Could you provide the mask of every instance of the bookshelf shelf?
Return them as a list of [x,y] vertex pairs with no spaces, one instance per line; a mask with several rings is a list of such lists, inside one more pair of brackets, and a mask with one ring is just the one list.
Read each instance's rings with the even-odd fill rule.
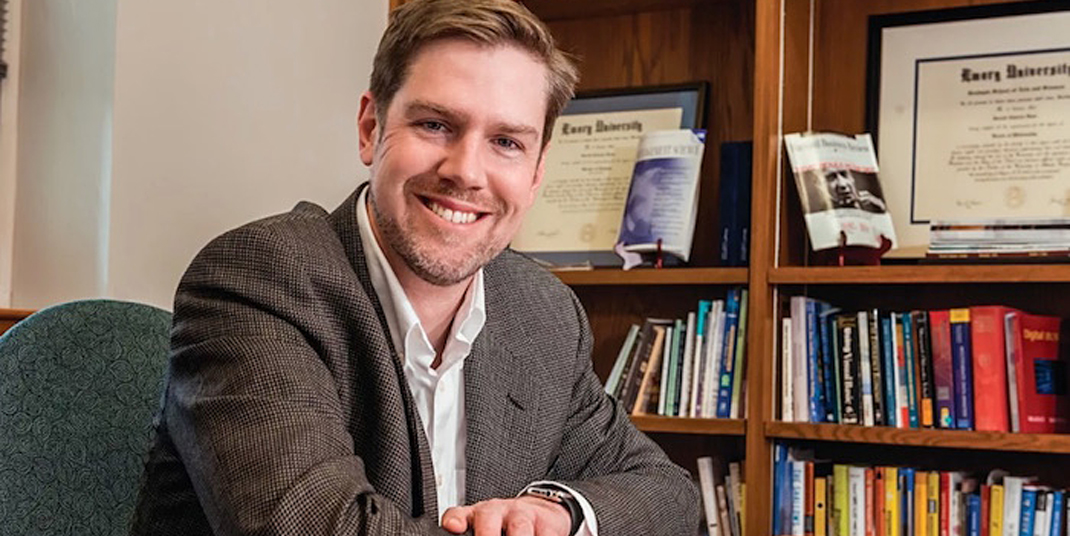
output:
[[1006,265],[946,265],[900,266],[830,267],[788,267],[774,268],[769,271],[768,282],[774,284],[848,284],[852,283],[871,284],[889,283],[893,284],[956,283],[1061,283],[1070,282],[1070,264],[1010,264]]
[[952,430],[914,429],[902,429],[883,427],[871,427],[851,425],[767,422],[765,426],[766,436],[776,438],[876,444],[941,448],[1033,452],[1070,454],[1070,435],[1050,434],[1033,434]]
[[748,270],[744,268],[673,268],[657,269],[646,268],[627,271],[619,269],[599,269],[583,271],[559,271],[555,273],[563,282],[571,286],[620,285],[624,286],[637,285],[690,285],[713,284],[737,284],[742,285],[748,283]]
[[683,418],[645,415],[634,415],[630,418],[638,429],[645,432],[675,433],[713,435],[741,436],[745,434],[746,421],[742,419]]
[[580,2],[572,0],[527,0],[523,3],[542,19],[548,22],[566,20],[613,16],[642,12],[657,11],[691,7],[702,4],[708,4],[727,0],[587,0]]
[[0,334],[3,334],[6,330],[11,328],[15,324],[35,312],[34,310],[22,309],[16,309],[0,308]]

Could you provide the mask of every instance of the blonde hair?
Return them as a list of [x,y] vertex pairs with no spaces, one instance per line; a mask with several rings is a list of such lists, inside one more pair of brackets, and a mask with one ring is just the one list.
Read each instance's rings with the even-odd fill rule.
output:
[[542,140],[543,147],[550,140],[554,122],[573,95],[578,78],[578,71],[572,59],[556,47],[552,36],[545,24],[518,2],[513,0],[416,0],[406,3],[392,12],[374,59],[370,83],[370,90],[375,100],[377,117],[382,123],[393,98],[405,80],[413,60],[422,47],[436,40],[448,38],[466,39],[486,46],[513,45],[530,53],[546,66],[548,73],[548,93]]

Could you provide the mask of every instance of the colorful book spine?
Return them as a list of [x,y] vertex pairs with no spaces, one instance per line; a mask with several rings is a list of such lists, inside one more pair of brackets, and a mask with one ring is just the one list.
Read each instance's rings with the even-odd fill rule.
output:
[[887,536],[906,536],[902,531],[900,512],[900,494],[898,469],[894,467],[887,467],[885,475],[885,499],[884,503],[885,525],[887,529]]
[[1066,509],[1065,500],[1065,490],[1055,490],[1052,496],[1052,505],[1051,510],[1052,521],[1050,525],[1050,536],[1063,536],[1064,530]]
[[735,353],[733,371],[734,369],[729,416],[737,419],[743,417],[743,409],[744,375],[743,375],[746,345],[746,334],[748,303],[748,289],[740,289],[740,299],[738,323],[736,334]]
[[910,421],[908,399],[909,395],[908,390],[906,362],[904,343],[904,330],[899,313],[891,313],[892,327],[894,331],[894,341],[893,348],[895,352],[896,367],[895,374],[896,388],[897,428],[910,428]]
[[819,313],[821,345],[821,356],[825,402],[826,406],[825,422],[840,423],[841,406],[840,405],[841,395],[838,350],[838,331],[835,325],[835,319],[840,310],[836,308],[829,307]]
[[740,288],[732,288],[728,293],[726,304],[726,311],[721,371],[718,394],[717,413],[717,418],[729,418],[731,413],[731,401],[735,359],[734,350],[739,319],[740,297]]
[[819,313],[824,304],[812,299],[807,299],[805,306],[805,321],[806,339],[807,383],[809,396],[808,405],[810,422],[818,423],[825,422],[825,397],[821,366],[820,345]]
[[940,536],[940,475],[938,471],[932,471],[928,473],[927,494],[927,532],[928,536]]
[[835,521],[835,532],[836,536],[851,536],[850,512],[849,509],[850,503],[849,466],[841,464],[836,464],[833,468],[833,489],[834,493],[833,502],[833,517]]
[[975,494],[971,494],[967,498],[966,506],[967,510],[967,536],[981,536],[981,497]]
[[1008,403],[1005,349],[1004,324],[1003,319],[1010,308],[999,306],[976,306],[970,308],[971,339],[973,371],[973,392],[984,395],[975,397],[974,404],[975,429],[981,431],[1010,431]]
[[883,348],[881,337],[882,330],[879,310],[871,309],[868,314],[869,326],[869,340],[871,368],[874,415],[874,424],[878,426],[886,425],[884,395]]
[[902,313],[901,320],[903,326],[904,356],[906,371],[907,400],[909,415],[909,428],[918,428],[920,424],[919,414],[917,366],[917,356],[914,332],[913,318],[910,313]]
[[880,318],[882,346],[881,356],[883,373],[885,408],[885,425],[896,428],[898,424],[897,415],[898,410],[897,403],[897,391],[896,374],[897,366],[894,345],[894,332],[892,318],[893,314],[883,313]]
[[914,311],[912,315],[914,319],[917,362],[918,366],[917,373],[919,388],[919,417],[921,427],[934,428],[934,390],[931,348],[931,335],[928,314],[924,311]]
[[933,371],[933,379],[935,394],[936,423],[939,428],[954,429],[957,423],[955,408],[954,368],[953,363],[950,329],[950,316],[948,310],[935,310],[929,312]]
[[1027,486],[1022,489],[1021,501],[1020,536],[1033,536],[1034,525],[1036,510],[1037,489],[1031,486]]
[[815,477],[814,482],[814,536],[828,536],[827,487],[828,489],[827,477]]
[[990,487],[989,526],[988,534],[991,536],[1002,536],[1003,532],[1004,491],[1004,486],[1001,484],[995,484]]
[[954,380],[956,395],[955,411],[956,415],[956,429],[972,430],[974,426],[973,403],[972,354],[970,323],[970,310],[966,308],[950,309],[950,326],[952,346],[952,355],[954,370]]
[[1015,363],[1017,383],[1020,431],[1030,433],[1070,433],[1070,392],[1067,388],[1067,370],[1070,366],[1065,352],[1060,352],[1061,319],[1056,317],[1021,313],[1018,317],[1018,328],[1015,334]]
[[705,356],[705,339],[707,331],[706,325],[709,320],[709,316],[711,304],[710,300],[700,300],[696,317],[693,354],[693,366],[691,396],[691,401],[689,405],[689,417],[701,417],[702,392],[704,386],[706,361]]
[[867,311],[858,311],[857,316],[857,329],[858,353],[856,357],[858,365],[858,372],[860,387],[860,423],[867,426],[874,426],[874,412],[873,381],[870,352],[869,320]]
[[842,386],[841,390],[842,394],[840,424],[860,424],[859,407],[860,396],[857,369],[858,342],[857,329],[857,318],[852,314],[843,314],[837,317],[837,325],[839,337],[840,367]]

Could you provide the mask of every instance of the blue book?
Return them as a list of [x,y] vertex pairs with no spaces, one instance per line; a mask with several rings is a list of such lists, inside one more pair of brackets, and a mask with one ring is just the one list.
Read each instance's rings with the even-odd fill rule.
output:
[[808,379],[810,398],[809,402],[810,422],[817,423],[825,422],[826,411],[821,362],[821,358],[819,350],[820,346],[819,311],[829,308],[828,304],[810,298],[806,299],[806,315]]
[[1036,505],[1036,496],[1037,492],[1035,488],[1023,487],[1021,496],[1020,526],[1020,536],[1033,536]]
[[981,512],[982,504],[981,497],[977,494],[971,494],[967,496],[966,508],[967,520],[967,536],[981,536]]
[[746,266],[748,261],[751,178],[752,154],[752,143],[748,141],[722,143],[720,158],[719,225],[718,229],[720,262],[722,266]]
[[913,511],[914,505],[914,491],[915,473],[913,468],[899,468],[900,490],[900,509],[901,525],[900,536],[913,536],[914,515]]
[[883,383],[885,406],[885,425],[896,428],[898,415],[896,404],[896,384],[895,380],[896,358],[893,348],[893,342],[894,336],[891,317],[888,315],[896,313],[884,313],[880,315],[881,341],[881,354],[882,366],[884,373],[882,379]]
[[914,328],[911,314],[907,312],[900,315],[900,321],[903,327],[903,338],[906,376],[909,428],[919,428],[918,395],[916,362],[914,338]]
[[720,379],[718,386],[717,408],[716,413],[717,418],[729,418],[731,413],[732,387],[733,383],[736,331],[738,327],[741,290],[735,287],[729,290],[726,298],[723,345]]
[[955,387],[955,401],[956,429],[972,430],[974,426],[973,409],[972,349],[971,342],[970,317],[968,308],[950,309],[950,323],[952,347],[953,380]]
[[1058,490],[1053,492],[1051,510],[1052,520],[1050,536],[1062,536],[1064,523],[1064,491]]
[[774,513],[773,518],[773,536],[785,534],[784,526],[784,520],[782,515],[785,505],[782,504],[784,497],[784,489],[790,489],[790,482],[785,482],[785,476],[790,478],[790,471],[785,472],[784,468],[788,466],[787,455],[787,449],[781,442],[774,444],[774,464],[773,509]]
[[836,335],[837,331],[835,324],[835,315],[839,313],[840,309],[829,306],[819,312],[818,318],[820,335],[821,349],[820,354],[824,388],[823,395],[825,406],[825,417],[822,422],[839,423],[840,410],[839,406],[840,394],[840,377],[838,373],[838,363],[837,354],[834,349],[839,348]]

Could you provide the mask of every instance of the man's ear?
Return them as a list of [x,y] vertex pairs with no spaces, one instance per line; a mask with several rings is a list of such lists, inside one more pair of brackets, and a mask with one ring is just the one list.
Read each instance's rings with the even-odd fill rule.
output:
[[376,113],[376,105],[375,100],[370,91],[366,91],[361,95],[360,106],[357,118],[357,123],[359,139],[359,150],[362,162],[369,167],[372,163],[377,141],[379,138],[379,125]]

